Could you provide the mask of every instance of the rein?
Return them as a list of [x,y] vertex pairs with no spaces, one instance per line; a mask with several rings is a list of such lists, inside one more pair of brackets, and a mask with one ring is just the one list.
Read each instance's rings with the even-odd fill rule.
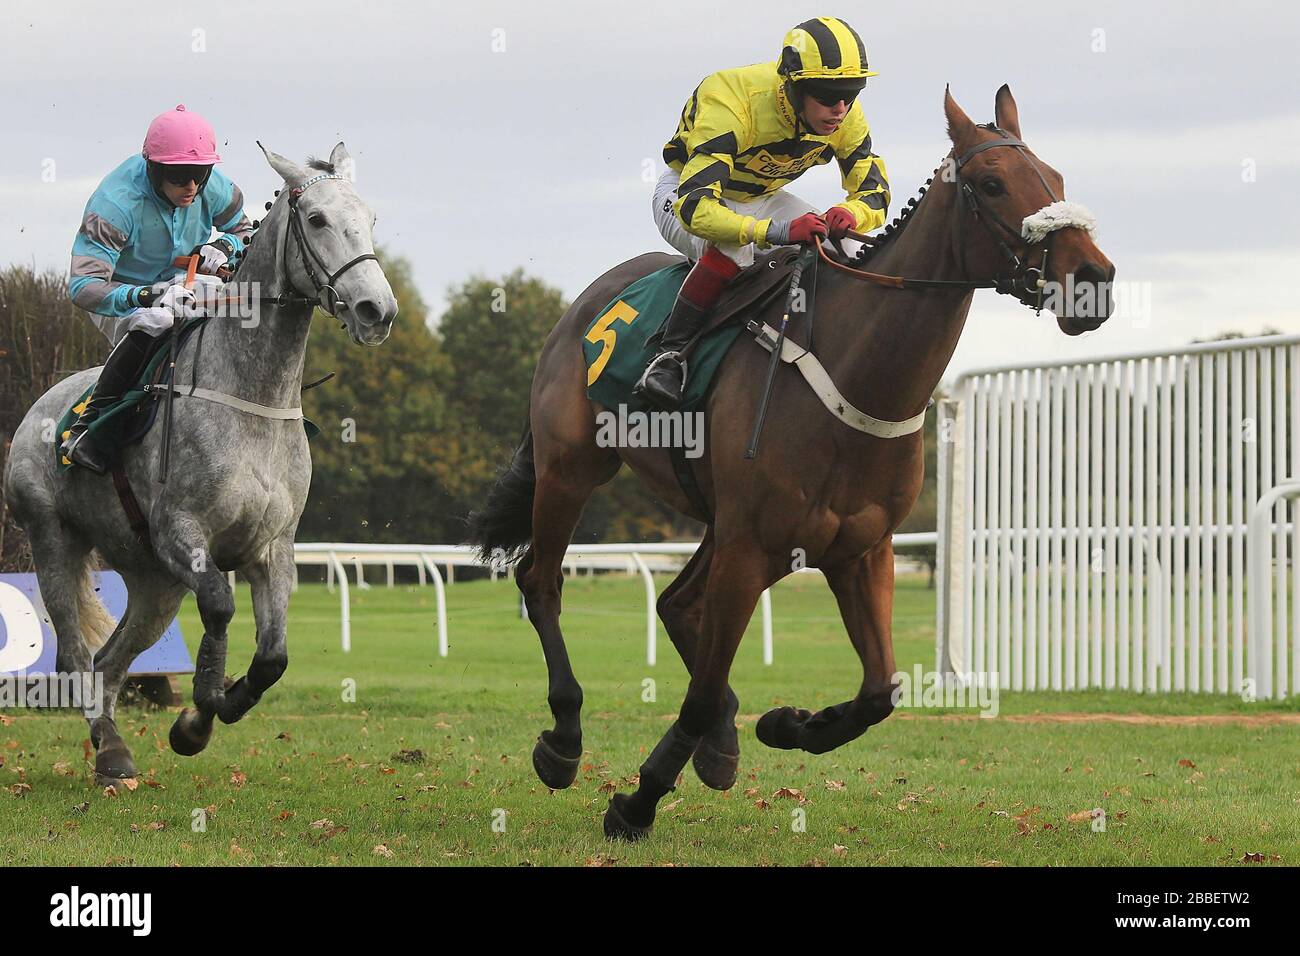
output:
[[[955,161],[956,184],[968,210],[986,229],[1011,267],[1011,274],[987,280],[948,280],[919,278],[880,274],[837,262],[829,256],[820,242],[816,246],[819,257],[830,266],[859,280],[901,290],[941,289],[958,290],[993,289],[1000,294],[1008,294],[1041,312],[1043,288],[1046,284],[1048,246],[1053,228],[1049,228],[1039,240],[1029,243],[1022,258],[1013,251],[997,230],[1001,230],[1016,241],[1026,238],[1024,226],[1019,233],[988,208],[973,187],[962,175],[962,170],[974,156],[989,149],[1003,147],[1016,149],[1025,156],[1054,204],[1060,202],[1036,163],[1028,156],[1026,144],[994,126],[984,127],[1004,134],[1002,138],[979,143]],[[1042,243],[1042,259],[1038,266],[1029,266],[1028,257],[1038,242]],[[845,235],[859,241],[874,243],[873,238],[850,231]],[[958,245],[962,271],[966,273],[963,244],[959,238]],[[1069,223],[1062,222],[1057,228],[1065,228]]]

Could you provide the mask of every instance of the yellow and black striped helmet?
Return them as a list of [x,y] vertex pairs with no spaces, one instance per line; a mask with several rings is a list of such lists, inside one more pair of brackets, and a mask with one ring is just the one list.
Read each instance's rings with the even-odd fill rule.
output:
[[780,74],[792,81],[813,80],[864,79],[878,74],[869,70],[865,47],[859,35],[843,19],[828,17],[819,17],[801,23],[786,34],[778,66]]

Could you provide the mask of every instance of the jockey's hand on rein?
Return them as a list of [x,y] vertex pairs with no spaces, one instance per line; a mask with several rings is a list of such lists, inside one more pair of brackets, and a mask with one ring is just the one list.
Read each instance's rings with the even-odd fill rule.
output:
[[836,205],[827,210],[824,217],[828,230],[829,237],[834,240],[844,239],[846,232],[855,228],[857,223],[855,215],[845,207]]
[[207,274],[214,275],[229,263],[230,251],[225,243],[219,240],[214,243],[202,244],[191,253],[200,257],[199,271]]
[[168,287],[165,292],[156,298],[152,304],[156,308],[166,309],[176,317],[184,317],[192,314],[196,306],[196,298],[192,290],[185,289],[181,284],[175,284]]
[[807,213],[788,223],[788,242],[792,244],[810,244],[828,235],[828,223],[817,213]]

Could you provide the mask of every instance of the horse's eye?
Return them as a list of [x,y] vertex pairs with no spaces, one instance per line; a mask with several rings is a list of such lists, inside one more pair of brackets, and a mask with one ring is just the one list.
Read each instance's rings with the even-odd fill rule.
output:
[[326,226],[326,220],[323,214],[317,212],[313,212],[308,217],[309,223],[314,227],[320,228]]
[[981,183],[981,187],[985,194],[991,197],[999,196],[1003,194],[1004,188],[1000,180],[990,177],[985,179]]

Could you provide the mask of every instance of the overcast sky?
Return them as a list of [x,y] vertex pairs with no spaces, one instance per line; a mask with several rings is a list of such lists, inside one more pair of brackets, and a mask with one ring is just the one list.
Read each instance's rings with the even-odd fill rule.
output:
[[[1247,2],[875,2],[868,4],[675,2],[282,3],[64,2],[5,0],[0,8],[0,264],[27,263],[64,270],[85,201],[103,175],[138,148],[152,116],[182,101],[216,125],[225,171],[242,187],[255,218],[278,183],[253,141],[300,160],[345,139],[356,160],[358,189],[379,215],[377,240],[412,261],[419,288],[436,313],[448,285],[475,273],[498,276],[520,266],[574,296],[594,277],[625,258],[665,246],[651,222],[648,193],[685,98],[709,71],[776,58],[784,31],[812,15],[844,16],[863,36],[876,76],[862,97],[876,150],[886,160],[898,209],[947,151],[941,100],[945,82],[975,121],[991,121],[994,91],[1008,81],[1019,103],[1023,135],[1039,154],[1065,175],[1068,196],[1089,205],[1100,222],[1099,243],[1144,308],[1080,339],[1068,339],[1048,320],[990,292],[979,293],[949,375],[982,364],[1173,346],[1226,329],[1300,331],[1296,284],[1300,273],[1300,86],[1296,65],[1300,20],[1296,5]],[[792,190],[823,208],[843,198],[834,164],[807,173]],[[54,182],[42,181],[53,159]]]

